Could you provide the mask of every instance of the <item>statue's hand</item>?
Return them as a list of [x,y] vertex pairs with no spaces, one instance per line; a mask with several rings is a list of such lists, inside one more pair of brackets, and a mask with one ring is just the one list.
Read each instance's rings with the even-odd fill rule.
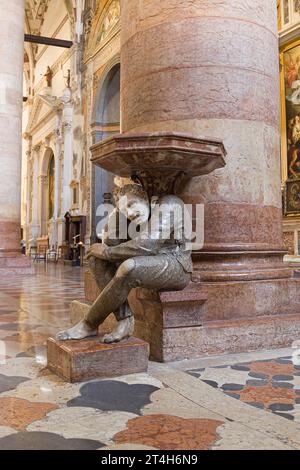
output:
[[97,244],[93,244],[87,251],[86,258],[88,260],[92,257],[103,259],[104,257],[104,252],[106,247],[104,244],[96,243]]

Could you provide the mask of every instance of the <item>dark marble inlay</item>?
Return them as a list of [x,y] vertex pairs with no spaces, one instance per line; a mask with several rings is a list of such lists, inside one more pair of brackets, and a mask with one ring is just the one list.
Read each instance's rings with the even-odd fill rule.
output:
[[254,372],[249,372],[248,376],[256,379],[261,379],[266,380],[268,379],[268,375],[262,373]]
[[276,415],[280,416],[289,420],[294,421],[294,416],[287,413],[285,413],[275,412]]
[[270,410],[275,411],[285,412],[286,411],[290,411],[294,409],[294,406],[292,404],[280,403],[274,403],[269,406],[269,408]]
[[238,394],[225,391],[224,392],[225,394],[231,397],[236,399],[240,399],[240,395]]
[[259,359],[261,360],[252,361],[252,363],[270,363],[274,361],[274,359]]
[[196,377],[194,378],[199,378],[201,375],[202,374],[195,372],[187,371],[185,372],[191,376]]
[[275,363],[276,362],[279,364],[292,364],[293,362],[290,357],[286,358],[281,358],[275,359]]
[[71,438],[67,439],[55,433],[41,432],[20,432],[0,438],[0,448],[3,450],[96,450],[105,446],[104,444],[95,440]]
[[9,376],[1,374],[0,375],[0,393],[7,392],[5,391],[13,390],[20,384],[29,380],[31,379],[27,377],[17,376]]
[[268,381],[266,380],[247,380],[246,385],[257,387],[266,386],[268,385]]
[[211,386],[214,388],[218,388],[218,383],[214,381],[210,380],[205,380],[203,379],[202,381]]
[[142,410],[146,405],[151,403],[151,394],[159,389],[155,386],[143,384],[130,384],[118,381],[107,380],[87,383],[80,388],[80,396],[77,397],[67,402],[67,406],[72,407],[76,406],[85,407],[92,407],[100,410],[107,411],[113,410],[120,411],[129,412],[140,415]]
[[260,409],[264,409],[264,405],[263,403],[253,402],[245,402],[246,404]]
[[280,388],[293,389],[294,387],[292,383],[286,382],[273,382],[272,385],[273,388]]
[[231,366],[232,371],[233,370],[240,371],[250,371],[250,367],[246,365],[236,364],[238,365]]
[[282,381],[292,381],[294,378],[294,376],[290,375],[276,375],[272,377],[272,380],[275,381],[279,382]]
[[227,391],[239,391],[243,389],[245,385],[239,384],[227,383],[229,384],[223,384],[221,388],[222,390]]

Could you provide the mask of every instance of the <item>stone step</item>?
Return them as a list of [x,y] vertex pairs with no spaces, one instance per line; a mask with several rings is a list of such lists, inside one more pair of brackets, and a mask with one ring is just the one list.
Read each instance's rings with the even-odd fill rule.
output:
[[53,372],[70,383],[86,381],[99,378],[108,378],[137,373],[146,372],[148,368],[149,346],[146,342],[136,338],[131,338],[118,343],[110,344],[103,344],[99,342],[99,337],[83,339],[82,340],[58,341],[53,338],[49,338],[47,342],[47,367]]

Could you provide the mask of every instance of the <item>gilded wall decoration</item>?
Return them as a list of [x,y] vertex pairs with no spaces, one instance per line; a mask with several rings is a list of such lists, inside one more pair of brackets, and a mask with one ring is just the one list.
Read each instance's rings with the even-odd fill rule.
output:
[[296,179],[300,177],[300,44],[294,48],[290,49],[283,54],[285,92],[284,94],[286,113],[286,136],[287,152],[288,174],[288,178],[292,179]]
[[296,12],[300,12],[300,0],[294,0],[294,11]]
[[113,28],[118,22],[120,18],[120,1],[118,0],[113,0],[110,5],[101,23],[99,32],[97,38],[97,42],[98,44],[102,42],[109,34],[110,32]]
[[287,181],[285,187],[285,196],[284,209],[285,215],[294,215],[292,214],[298,215],[300,212],[300,180],[290,180],[292,181]]
[[300,40],[292,45],[287,46],[281,53],[282,77],[281,95],[282,107],[282,155],[284,171],[283,176],[286,181],[285,186],[284,201],[285,215],[300,214]]
[[49,221],[53,217],[54,213],[54,203],[55,183],[55,159],[53,154],[52,156],[49,163],[48,170],[48,179],[47,177],[48,183],[48,217]]

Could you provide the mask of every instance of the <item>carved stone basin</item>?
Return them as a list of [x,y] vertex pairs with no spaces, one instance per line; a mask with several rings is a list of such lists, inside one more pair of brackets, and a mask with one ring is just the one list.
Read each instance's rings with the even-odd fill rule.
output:
[[188,134],[169,132],[155,132],[157,133],[133,134],[124,134],[116,135],[96,144],[91,147],[92,155],[92,162],[98,166],[121,177],[136,177],[140,179],[153,178],[176,179],[180,174],[188,178],[207,174],[217,169],[225,166],[226,151],[222,142],[216,139],[202,138],[196,138]]

